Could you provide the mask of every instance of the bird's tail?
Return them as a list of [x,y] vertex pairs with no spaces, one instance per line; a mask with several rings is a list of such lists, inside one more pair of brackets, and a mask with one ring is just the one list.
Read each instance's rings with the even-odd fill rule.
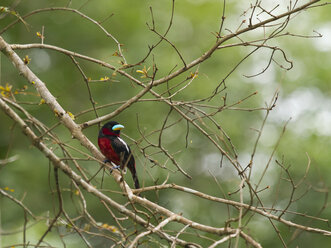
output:
[[133,180],[135,185],[135,188],[138,189],[140,188],[140,184],[138,179],[136,171],[135,166],[128,166],[129,169],[132,175]]
[[136,190],[137,189],[141,188],[140,187],[139,181],[137,175],[135,174],[136,175],[132,175],[134,182]]

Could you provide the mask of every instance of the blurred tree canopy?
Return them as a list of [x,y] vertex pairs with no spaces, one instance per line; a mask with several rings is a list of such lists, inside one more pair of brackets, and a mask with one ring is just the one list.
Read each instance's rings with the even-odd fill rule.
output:
[[[315,245],[328,247],[331,233],[328,220],[331,214],[328,196],[331,170],[331,105],[330,70],[331,32],[330,7],[328,1],[249,1],[218,1],[214,0],[156,1],[9,1],[3,0],[0,9],[0,46],[1,50],[0,97],[0,246],[5,247],[210,247],[309,247]],[[97,138],[100,126],[110,120],[116,120],[125,126],[121,137],[128,142],[135,156],[142,189],[133,190],[131,177],[115,170],[112,174],[97,147]]]

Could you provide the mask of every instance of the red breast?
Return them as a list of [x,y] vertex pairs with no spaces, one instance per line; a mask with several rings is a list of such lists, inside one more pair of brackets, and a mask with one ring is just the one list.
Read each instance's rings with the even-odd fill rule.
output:
[[120,163],[120,159],[118,155],[114,150],[111,145],[111,143],[109,139],[105,137],[98,139],[98,144],[100,148],[101,151],[106,158],[111,161],[117,165],[121,164]]

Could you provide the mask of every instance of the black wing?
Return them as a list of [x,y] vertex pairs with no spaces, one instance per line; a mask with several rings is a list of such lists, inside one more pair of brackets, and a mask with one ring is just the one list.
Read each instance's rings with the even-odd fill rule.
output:
[[115,137],[117,138],[112,139],[112,146],[115,152],[119,155],[121,163],[121,169],[123,169],[126,167],[129,169],[132,175],[134,181],[135,187],[136,189],[140,188],[140,186],[136,171],[135,164],[135,160],[132,153],[130,148],[126,143],[126,142],[119,137]]
[[112,146],[115,152],[119,155],[121,163],[121,167],[122,169],[127,166],[130,167],[130,166],[134,166],[135,162],[133,155],[132,155],[130,147],[126,144],[126,142],[119,137],[115,137],[117,138],[112,139]]

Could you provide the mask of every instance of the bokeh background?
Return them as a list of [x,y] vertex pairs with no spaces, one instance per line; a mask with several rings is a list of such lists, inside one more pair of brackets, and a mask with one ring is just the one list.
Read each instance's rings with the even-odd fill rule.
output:
[[[270,113],[257,148],[254,174],[257,178],[268,161],[287,121],[291,118],[260,188],[271,186],[263,194],[266,205],[273,202],[278,184],[282,189],[278,194],[277,207],[285,207],[291,191],[290,184],[284,180],[279,181],[281,170],[274,159],[283,160],[286,165],[291,165],[290,171],[295,182],[304,176],[309,157],[312,163],[305,183],[298,189],[297,198],[304,194],[300,200],[292,204],[290,210],[329,219],[331,212],[326,192],[330,186],[331,162],[331,86],[331,58],[331,33],[330,6],[326,5],[293,16],[286,30],[306,37],[284,36],[270,41],[269,45],[282,47],[294,67],[286,71],[273,62],[264,73],[255,77],[244,77],[261,72],[269,62],[271,51],[261,49],[244,61],[226,81],[228,102],[236,102],[257,90],[258,94],[241,104],[241,108],[261,108],[270,102],[277,90],[279,95],[275,108]],[[64,1],[37,0],[17,2],[15,9],[22,16],[36,9],[65,6],[70,2],[70,8],[80,8],[81,12],[99,21],[113,13],[102,25],[122,44],[122,48],[128,62],[133,64],[141,60],[148,51],[148,46],[158,41],[158,36],[151,32],[146,24],[151,22],[150,5],[153,10],[156,27],[162,32],[167,28],[171,13],[171,1],[102,1],[88,1],[82,6],[82,1]],[[17,160],[0,168],[0,187],[9,191],[33,210],[36,215],[46,216],[57,204],[49,186],[49,162],[38,150],[33,147],[22,133],[4,113],[0,111],[0,159],[18,155]],[[92,23],[71,12],[65,11],[40,12],[26,19],[29,31],[22,23],[17,24],[1,35],[10,44],[40,43],[40,38],[35,34],[44,28],[45,43],[97,58],[120,67],[119,57],[113,56],[117,49],[116,44]],[[189,134],[189,146],[185,148],[186,122],[182,122],[166,131],[162,142],[171,153],[181,151],[174,156],[180,165],[192,176],[191,181],[180,173],[170,173],[169,182],[195,188],[203,192],[221,197],[237,189],[239,179],[235,170],[226,161],[220,169],[220,154],[212,144],[191,126]],[[29,67],[44,82],[63,107],[74,114],[78,123],[95,118],[93,111],[79,116],[80,111],[92,108],[87,89],[79,72],[69,57],[54,51],[39,49],[17,51],[22,58],[28,55],[31,60]],[[185,0],[176,2],[173,23],[167,38],[174,43],[187,62],[197,58],[215,43],[213,32],[218,31],[222,12],[222,1]],[[139,150],[129,139],[141,139],[138,127],[144,133],[160,128],[170,108],[160,102],[137,102],[115,118],[125,126],[124,138],[131,144],[137,158],[138,174],[144,185],[164,182],[169,172],[152,164],[142,156]],[[248,47],[234,47],[218,51],[199,67],[199,75],[192,85],[178,95],[177,100],[191,100],[208,96],[237,63],[253,49]],[[239,160],[243,165],[248,164],[257,135],[266,111],[239,111],[227,110],[214,117],[229,135],[239,154]],[[176,212],[183,212],[186,217],[212,226],[223,226],[227,216],[227,206],[198,200],[192,196],[172,191],[166,191],[159,195],[147,194],[149,198]],[[95,80],[108,76],[112,81],[90,83],[92,94],[98,106],[109,103],[127,100],[141,90],[127,79],[107,69],[85,61],[79,60],[81,66],[89,78]],[[50,127],[59,121],[45,104],[39,104],[40,98],[33,89],[18,73],[5,56],[1,54],[1,85],[11,84],[14,89],[22,89],[27,85],[26,94],[18,94],[16,98],[30,113]],[[21,229],[24,218],[23,211],[7,199],[0,197],[1,230],[0,247],[22,243]],[[158,77],[166,76],[176,65],[181,67],[181,62],[172,47],[164,41],[146,62],[128,71],[136,77],[140,77],[136,70],[152,66],[153,58],[158,68]],[[280,241],[268,220],[256,216],[250,223],[250,233],[265,247],[280,247]],[[250,6],[250,2],[240,1],[227,1],[225,28],[235,31],[248,16],[243,14]],[[330,238],[303,232],[297,239],[289,243],[289,247],[327,247],[330,242]],[[295,222],[330,230],[326,223],[286,213],[285,218]],[[98,222],[106,222],[105,213],[99,202],[91,198],[88,208]],[[39,221],[28,228],[28,236],[33,244],[46,229],[45,222]],[[57,134],[63,141],[84,151],[62,126],[55,128]],[[98,126],[96,125],[83,131],[96,145]],[[99,169],[99,165],[91,161],[82,161],[81,165],[93,174]],[[48,235],[46,240],[54,247],[63,247],[55,232]],[[285,240],[289,241],[295,230],[277,224]],[[1,15],[0,29],[17,19],[14,15]],[[81,247],[77,236],[69,235],[65,238],[70,247]],[[112,178],[105,178],[103,188],[119,189]],[[264,35],[261,31],[254,31],[244,37],[248,39],[257,39]],[[100,116],[115,110],[118,105],[98,110]],[[62,176],[62,187],[69,189],[66,198],[70,199],[70,183]],[[278,53],[274,60],[285,67],[289,66]],[[161,155],[154,155],[154,159],[163,164],[167,159]],[[262,1],[262,5],[270,9],[274,6],[273,1]],[[280,1],[279,12],[284,10],[289,1]],[[94,247],[109,247],[96,239]],[[11,6],[12,1],[1,1],[1,6]],[[170,122],[180,118],[175,114],[171,114]],[[176,169],[169,161],[166,166],[171,170]],[[126,176],[128,183],[132,185],[131,177]],[[239,196],[235,195],[228,198],[237,200]],[[166,88],[162,86],[156,90],[161,92]],[[221,190],[217,185],[213,176],[218,180]],[[75,206],[67,204],[68,211]],[[308,38],[319,34],[324,37]],[[121,196],[114,195],[115,199],[121,200]],[[151,136],[152,141],[157,140],[157,136]],[[219,99],[212,104],[221,104]],[[144,99],[152,98],[147,94]]]

